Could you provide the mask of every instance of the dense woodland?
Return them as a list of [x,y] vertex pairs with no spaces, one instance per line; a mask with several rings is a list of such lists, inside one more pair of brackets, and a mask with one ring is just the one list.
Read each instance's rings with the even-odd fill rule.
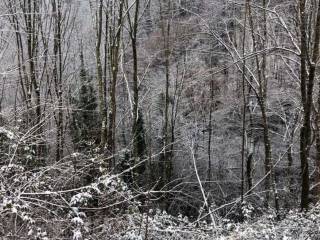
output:
[[168,239],[320,239],[320,89],[320,0],[27,0],[0,0],[0,239],[75,239],[153,240]]

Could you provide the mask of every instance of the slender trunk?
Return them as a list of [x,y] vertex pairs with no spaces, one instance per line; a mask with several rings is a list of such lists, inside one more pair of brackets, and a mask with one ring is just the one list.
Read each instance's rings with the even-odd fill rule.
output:
[[246,78],[246,67],[245,54],[246,32],[247,22],[248,6],[249,2],[247,1],[246,0],[245,9],[245,17],[243,34],[242,45],[243,68],[242,71],[242,95],[243,99],[242,118],[242,133],[241,154],[241,203],[243,203],[244,197],[244,165],[245,151],[246,131],[246,84],[245,86]]
[[208,139],[208,173],[207,177],[208,183],[209,188],[210,188],[211,182],[212,171],[211,160],[211,148],[212,130],[212,121],[213,103],[213,96],[214,98],[213,89],[213,82],[211,79],[210,84],[210,99],[209,114]]
[[319,85],[317,104],[317,111],[315,119],[315,128],[316,148],[316,158],[315,162],[316,170],[316,187],[315,191],[317,199],[320,199],[320,82]]
[[[165,56],[165,99],[164,120],[164,126],[163,130],[164,134],[163,139],[164,148],[163,146],[164,152],[164,178],[166,183],[170,182],[172,173],[172,163],[171,163],[169,155],[172,153],[168,152],[169,140],[168,132],[169,126],[169,101],[170,95],[169,97],[170,79],[170,40],[171,28],[170,19],[167,19],[165,25],[164,25],[162,30]],[[168,11],[170,11],[171,7],[171,1],[169,1]]]
[[266,184],[266,191],[269,191],[271,185],[272,192],[274,196],[275,209],[276,209],[277,216],[279,219],[279,200],[278,193],[276,187],[276,178],[274,170],[274,166],[272,156],[271,143],[269,134],[269,130],[266,112],[264,98],[260,98],[260,106],[262,114],[263,126],[264,143],[265,147],[265,172],[271,177],[268,177],[268,181]]
[[316,171],[315,184],[316,182],[315,190],[316,198],[319,199],[320,199],[320,132],[320,119],[319,114],[318,112],[316,127],[316,159],[315,161]]
[[252,168],[253,156],[253,152],[250,152],[248,155],[247,159],[246,168],[246,173],[248,189],[248,194],[250,195],[253,184],[252,181]]
[[112,156],[111,158],[111,162],[110,166],[113,167],[115,166],[115,160],[114,156],[115,152],[115,142],[116,120],[116,113],[117,109],[116,96],[116,87],[118,75],[119,65],[119,53],[121,40],[123,19],[123,13],[124,1],[120,0],[119,3],[118,13],[117,20],[114,24],[113,29],[113,35],[110,41],[111,45],[110,54],[109,58],[110,58],[111,75],[109,89],[109,113],[108,118],[107,141],[107,153]]
[[105,90],[105,79],[103,75],[103,72],[101,58],[101,50],[102,34],[103,16],[102,12],[103,4],[103,0],[99,1],[98,9],[96,15],[96,34],[97,36],[95,52],[96,54],[96,64],[97,78],[99,94],[99,109],[101,120],[100,141],[100,146],[102,150],[104,149],[106,142],[106,126],[105,111],[106,113],[105,104],[105,99],[104,94]]
[[288,172],[287,174],[289,179],[288,180],[288,186],[289,192],[293,193],[292,185],[293,187],[293,170],[292,172],[293,164],[292,147],[291,143],[289,143],[287,147],[287,151],[288,151],[287,155],[288,165]]
[[138,65],[137,44],[137,37],[138,25],[139,7],[140,1],[136,0],[135,5],[134,21],[132,25],[131,19],[129,19],[130,27],[130,32],[132,49],[133,59],[133,115],[132,113],[133,119],[132,129],[133,135],[132,133],[133,139],[133,149],[134,147],[133,154],[136,161],[139,157],[140,158],[138,148],[139,150],[138,131],[138,125],[137,127],[138,119],[138,111],[139,99],[138,78]]
[[[249,102],[249,124],[247,138],[247,152],[246,173],[248,189],[248,194],[251,194],[253,183],[253,163],[254,157],[255,141],[254,130],[253,115],[255,108],[255,103],[253,99],[251,98],[254,96],[252,92],[252,88],[253,87],[249,86],[248,95]],[[251,83],[249,84],[252,84],[252,80]]]
[[[265,159],[264,166],[265,164],[265,172],[266,176],[265,181],[266,201],[266,205],[268,205],[270,196],[269,192],[271,187],[272,192],[274,196],[274,200],[277,217],[279,217],[279,200],[277,191],[276,186],[276,182],[274,170],[274,166],[272,157],[272,153],[271,142],[269,134],[269,127],[268,125],[266,101],[267,95],[267,84],[266,69],[267,63],[266,54],[267,53],[263,52],[262,59],[262,66],[260,66],[259,56],[257,54],[255,57],[255,61],[257,69],[258,79],[259,84],[258,89],[258,102],[260,107],[262,118],[263,132]],[[253,43],[253,48],[254,52],[258,52],[258,43],[255,35],[253,17],[251,9],[251,0],[247,0],[248,2],[248,11],[251,30],[251,35]],[[263,0],[263,29],[262,50],[266,49],[267,45],[267,30],[266,7],[266,2],[267,1]]]
[[58,101],[56,123],[57,123],[56,142],[56,161],[59,161],[63,156],[63,127],[63,97],[62,74],[62,66],[63,62],[62,57],[62,43],[61,22],[62,18],[61,13],[61,2],[58,0],[53,0],[52,5],[52,10],[55,14],[54,21],[54,47],[54,65],[53,74],[55,85],[55,89]]

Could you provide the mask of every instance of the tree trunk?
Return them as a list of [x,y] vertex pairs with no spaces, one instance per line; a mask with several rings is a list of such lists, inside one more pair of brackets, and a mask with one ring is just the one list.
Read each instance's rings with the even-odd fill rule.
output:
[[[301,81],[300,85],[301,91],[301,96],[303,108],[303,124],[300,133],[300,149],[301,171],[302,178],[301,187],[301,210],[307,210],[309,206],[309,193],[310,189],[309,170],[309,162],[311,143],[311,136],[312,134],[311,123],[313,100],[313,95],[315,75],[316,67],[319,56],[320,45],[320,1],[318,1],[318,6],[316,10],[316,23],[313,29],[309,30],[314,33],[310,38],[314,36],[312,52],[308,53],[308,38],[307,31],[308,27],[307,25],[306,0],[300,0],[299,4],[300,22],[300,31],[301,37],[300,41],[301,47],[301,71],[300,75]],[[312,58],[309,60],[309,55]]]
[[100,144],[101,150],[103,150],[105,146],[106,142],[106,120],[105,116],[106,112],[105,105],[106,107],[105,99],[104,94],[105,96],[105,89],[106,85],[105,80],[106,79],[103,75],[103,72],[101,58],[101,49],[102,35],[103,15],[102,11],[103,5],[103,0],[99,1],[98,9],[96,13],[96,34],[97,36],[95,52],[96,54],[96,64],[97,78],[99,94],[99,109],[101,121],[100,140]]
[[[115,25],[112,26],[113,36],[110,36],[110,56],[109,56],[111,68],[111,75],[109,89],[109,111],[108,118],[107,141],[107,154],[111,156],[111,162],[110,167],[115,167],[115,160],[114,156],[115,152],[115,142],[116,120],[117,105],[116,100],[116,87],[118,75],[119,65],[119,53],[121,40],[123,20],[123,13],[124,1],[120,0],[119,3],[118,10],[117,21],[113,23]],[[117,4],[116,2],[112,4]]]
[[61,12],[61,2],[58,0],[52,0],[52,10],[54,14],[54,44],[53,48],[54,56],[54,65],[53,74],[56,94],[58,102],[57,111],[56,122],[57,126],[56,137],[56,161],[60,161],[63,156],[63,151],[64,147],[63,140],[64,127],[63,118],[63,97],[62,74],[63,63],[62,54],[62,42],[61,23],[62,19]]
[[[266,109],[267,87],[266,67],[267,65],[266,52],[265,54],[265,50],[262,55],[262,66],[260,66],[259,56],[257,54],[255,57],[255,61],[257,69],[257,75],[259,85],[257,97],[261,112],[262,118],[263,132],[265,159],[264,166],[265,164],[265,172],[266,176],[265,178],[266,204],[268,207],[270,195],[269,193],[271,185],[272,192],[274,196],[274,200],[277,217],[279,217],[279,200],[277,191],[276,186],[276,181],[274,171],[274,166],[272,156],[272,151],[271,142],[269,134],[269,129]],[[252,13],[251,8],[251,2],[252,1],[248,0],[248,11],[251,30],[251,35],[253,43],[253,49],[255,53],[258,51],[258,45],[256,37],[254,30],[254,25]],[[267,39],[267,30],[266,7],[266,2],[267,1],[263,0],[263,29],[262,50],[266,49]]]

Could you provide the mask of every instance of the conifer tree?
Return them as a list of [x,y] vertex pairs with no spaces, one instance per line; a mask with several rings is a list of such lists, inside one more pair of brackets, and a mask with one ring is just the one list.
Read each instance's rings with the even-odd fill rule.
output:
[[94,144],[98,135],[98,128],[97,130],[98,123],[98,119],[96,110],[97,106],[97,102],[96,95],[95,91],[93,87],[92,78],[89,76],[85,67],[84,60],[83,52],[81,50],[80,58],[81,64],[79,77],[80,81],[80,86],[78,95],[72,98],[73,108],[72,115],[71,132],[72,140],[75,145],[76,150],[86,150],[87,147]]

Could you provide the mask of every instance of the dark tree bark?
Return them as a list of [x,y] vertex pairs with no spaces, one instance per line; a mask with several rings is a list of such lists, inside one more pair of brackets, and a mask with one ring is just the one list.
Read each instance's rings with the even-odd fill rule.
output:
[[95,52],[96,54],[96,64],[97,78],[99,93],[99,109],[101,121],[100,142],[100,146],[102,151],[103,150],[106,144],[106,139],[107,135],[106,130],[106,123],[107,125],[106,118],[106,99],[105,94],[106,82],[106,78],[107,77],[103,76],[103,71],[101,59],[101,50],[103,22],[103,0],[99,0],[97,8],[96,17],[96,37],[97,35]]
[[[300,47],[301,51],[300,58],[300,81],[301,97],[303,109],[303,122],[300,133],[300,153],[302,182],[301,183],[301,210],[307,210],[309,206],[309,193],[310,189],[309,168],[309,162],[311,143],[312,132],[311,123],[313,100],[313,94],[317,62],[319,57],[320,31],[320,1],[318,1],[318,6],[312,10],[316,17],[316,22],[314,26],[307,24],[307,17],[306,0],[300,0],[299,3],[300,27]],[[312,49],[309,50],[308,32],[309,34],[309,38],[313,38],[313,44]]]
[[58,103],[57,109],[56,120],[57,127],[56,138],[56,161],[59,161],[63,156],[63,134],[64,130],[63,115],[63,96],[62,75],[63,69],[62,71],[63,66],[62,51],[62,31],[61,27],[62,21],[62,6],[60,0],[52,0],[52,10],[54,14],[54,41],[53,45],[54,61],[53,75],[54,81],[54,85]]
[[169,0],[162,3],[164,4],[160,3],[160,11],[161,29],[163,45],[164,53],[165,80],[164,99],[164,112],[163,135],[163,152],[161,156],[160,163],[160,171],[162,171],[162,178],[163,184],[170,182],[172,174],[172,164],[170,160],[170,155],[169,146],[170,142],[169,133],[169,101],[170,95],[169,97],[170,79],[170,56],[171,54],[170,45],[171,25],[169,17],[164,15],[169,15],[171,8],[171,0]]
[[119,57],[120,47],[122,32],[123,22],[123,18],[124,0],[121,0],[117,3],[112,4],[118,4],[118,9],[117,13],[113,11],[114,19],[113,26],[110,26],[111,30],[110,37],[110,44],[109,59],[111,70],[111,74],[109,86],[109,107],[108,117],[107,140],[107,154],[111,156],[111,164],[108,164],[112,167],[115,166],[115,160],[114,156],[115,152],[116,122],[117,103],[116,100],[116,88],[118,76],[119,66]]
[[[266,177],[265,182],[266,200],[266,204],[268,207],[270,195],[269,192],[271,187],[274,199],[275,207],[277,213],[277,217],[279,217],[279,199],[276,187],[276,181],[274,171],[274,165],[272,155],[272,151],[267,113],[266,99],[267,97],[267,86],[266,67],[267,63],[265,50],[262,54],[262,65],[260,65],[260,60],[257,54],[255,56],[255,60],[257,71],[258,86],[257,95],[258,104],[259,104],[261,112],[263,129],[263,133],[265,160],[264,164]],[[254,52],[258,52],[258,43],[256,34],[254,31],[255,27],[252,13],[251,4],[251,0],[248,0],[248,9],[249,21],[251,29],[251,35],[253,44],[253,48]],[[261,46],[262,49],[266,49],[267,37],[267,30],[266,7],[266,2],[267,1],[263,0],[263,23],[262,21],[263,36]]]

